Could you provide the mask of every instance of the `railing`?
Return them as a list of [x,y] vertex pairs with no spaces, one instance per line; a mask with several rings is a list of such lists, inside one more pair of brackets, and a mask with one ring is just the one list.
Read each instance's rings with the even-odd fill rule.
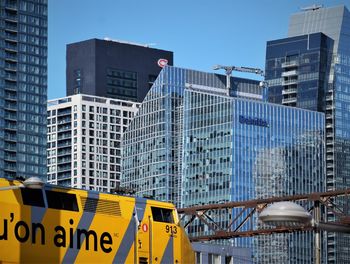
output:
[[5,163],[5,170],[16,171],[16,165],[14,164]]
[[68,158],[58,158],[57,160],[57,164],[71,163],[69,162],[71,162],[71,158],[70,157]]
[[292,98],[284,98],[282,99],[282,103],[293,103],[297,101],[298,100],[294,97]]
[[17,34],[16,33],[12,34],[11,34],[7,32],[5,32],[5,40],[9,40],[17,42]]
[[18,31],[18,27],[16,25],[12,25],[8,23],[6,23],[5,26],[5,31],[6,29],[9,30]]
[[5,99],[16,100],[17,100],[17,96],[16,95],[12,95],[7,93],[6,95],[5,93]]
[[294,70],[290,71],[282,72],[282,77],[286,77],[298,75],[298,71],[297,70]]
[[17,144],[13,144],[5,143],[5,150],[8,151],[16,151],[17,150],[16,145]]
[[5,45],[5,49],[10,49],[16,51],[17,51],[17,45],[15,44],[6,43]]
[[57,131],[59,132],[69,130],[71,130],[71,126],[62,126],[60,127],[59,127]]
[[64,119],[58,120],[57,124],[61,125],[60,124],[70,123],[71,122],[71,118],[66,118]]
[[6,113],[5,114],[5,119],[8,119],[17,120],[17,115],[16,114]]
[[8,19],[13,21],[17,21],[18,17],[16,14],[11,14],[7,12],[5,16],[5,19]]
[[299,83],[298,82],[298,80],[296,79],[294,80],[288,80],[282,81],[282,85],[291,85]]
[[289,89],[286,89],[282,90],[282,94],[290,94],[297,93],[297,89],[293,88]]
[[288,67],[292,67],[300,65],[299,64],[299,62],[295,60],[291,61],[288,61],[281,64],[282,68]]
[[11,70],[16,71],[17,69],[17,68],[16,64],[14,64],[6,63],[5,66],[5,70]]
[[71,141],[66,141],[68,142],[65,142],[57,144],[58,149],[59,148],[71,146]]
[[6,59],[10,60],[17,61],[17,56],[13,54],[6,53],[5,58]]
[[5,104],[4,108],[8,110],[11,110],[16,111],[17,109],[17,104],[15,103],[11,103],[5,102]]
[[5,4],[5,9],[12,9],[17,10],[17,5],[13,3],[14,4],[8,3]]
[[57,152],[57,156],[59,156],[70,155],[71,153],[71,149],[67,149],[69,150],[60,150]]
[[5,133],[4,139],[10,141],[17,141],[17,139],[16,135],[6,134]]

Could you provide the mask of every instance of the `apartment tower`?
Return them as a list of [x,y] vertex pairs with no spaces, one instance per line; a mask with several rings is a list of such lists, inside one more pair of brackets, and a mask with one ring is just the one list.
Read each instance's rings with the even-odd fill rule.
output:
[[47,90],[47,0],[0,0],[0,32],[1,36],[0,53],[0,176],[9,178],[22,177],[26,178],[34,176],[45,178],[46,172],[46,112]]

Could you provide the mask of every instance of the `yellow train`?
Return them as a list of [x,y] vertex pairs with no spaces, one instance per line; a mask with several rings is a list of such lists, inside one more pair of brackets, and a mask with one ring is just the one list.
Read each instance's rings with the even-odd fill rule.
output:
[[39,186],[27,181],[23,182],[0,179],[0,263],[127,263],[153,263],[194,263],[194,253],[184,229],[180,226],[178,216],[175,208],[172,204],[149,199],[101,193],[83,190],[64,188],[51,185]]

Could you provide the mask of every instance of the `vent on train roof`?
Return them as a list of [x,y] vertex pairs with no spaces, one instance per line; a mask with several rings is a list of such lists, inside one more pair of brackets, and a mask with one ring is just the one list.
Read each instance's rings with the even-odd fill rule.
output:
[[81,197],[81,200],[82,206],[85,212],[90,212],[100,214],[116,216],[121,216],[121,214],[120,205],[118,201],[113,201],[97,199],[84,197]]

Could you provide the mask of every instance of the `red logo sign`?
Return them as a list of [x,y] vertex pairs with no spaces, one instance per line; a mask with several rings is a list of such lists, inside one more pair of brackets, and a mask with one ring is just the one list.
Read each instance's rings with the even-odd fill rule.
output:
[[147,224],[143,223],[145,224],[142,224],[142,228],[143,232],[147,232],[148,230],[148,228]]
[[168,64],[168,60],[166,59],[159,59],[157,63],[159,67],[163,68],[164,67]]

